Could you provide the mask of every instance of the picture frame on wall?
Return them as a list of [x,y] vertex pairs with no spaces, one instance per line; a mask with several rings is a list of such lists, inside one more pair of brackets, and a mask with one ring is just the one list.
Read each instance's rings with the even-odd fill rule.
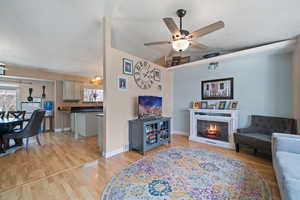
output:
[[128,81],[127,77],[121,76],[119,76],[118,79],[117,84],[119,85],[117,85],[119,90],[122,91],[127,91],[128,89]]
[[133,75],[133,60],[127,59],[128,58],[123,58],[123,74],[129,75]]
[[201,92],[202,100],[216,100],[233,99],[234,97],[234,79],[232,78],[226,78],[224,79],[219,79],[202,81],[201,84]]
[[153,70],[153,76],[155,81],[160,81],[161,79],[161,77],[160,70],[156,68]]

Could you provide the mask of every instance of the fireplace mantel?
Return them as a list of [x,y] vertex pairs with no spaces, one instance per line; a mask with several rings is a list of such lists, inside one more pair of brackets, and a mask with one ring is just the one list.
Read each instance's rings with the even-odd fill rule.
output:
[[240,111],[238,110],[228,110],[222,109],[224,110],[216,109],[189,109],[189,111],[199,112],[208,113],[217,113],[232,114],[236,114]]
[[[195,141],[212,145],[220,146],[222,147],[234,149],[234,144],[233,133],[237,131],[236,130],[238,127],[238,116],[239,110],[228,110],[208,109],[189,109],[190,113],[190,133],[189,140]],[[197,128],[197,121],[200,120],[205,121],[220,122],[224,122],[228,123],[228,141],[222,141],[201,136],[199,136]]]

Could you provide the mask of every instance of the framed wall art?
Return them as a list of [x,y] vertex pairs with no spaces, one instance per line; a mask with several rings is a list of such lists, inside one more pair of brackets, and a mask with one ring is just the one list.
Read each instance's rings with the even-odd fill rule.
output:
[[121,91],[127,91],[128,89],[128,81],[127,77],[119,76],[118,79],[118,89]]
[[203,81],[201,83],[201,88],[202,100],[216,100],[229,99],[233,99],[234,97],[234,93],[233,88],[234,90],[233,83],[234,85],[233,78],[227,78],[225,79],[219,79]]
[[159,69],[155,68],[153,71],[154,80],[156,81],[160,81],[161,80],[161,76],[160,71]]
[[133,75],[133,61],[129,59],[125,58],[123,58],[123,74],[132,75]]

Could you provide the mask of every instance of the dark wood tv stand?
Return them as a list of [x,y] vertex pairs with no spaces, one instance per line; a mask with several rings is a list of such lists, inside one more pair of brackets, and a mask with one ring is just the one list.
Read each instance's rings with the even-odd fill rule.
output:
[[144,155],[145,152],[156,147],[166,143],[170,143],[171,141],[170,133],[171,121],[170,123],[171,118],[169,117],[159,117],[157,118],[152,118],[140,119],[130,120],[129,123],[129,150],[136,150],[140,153]]

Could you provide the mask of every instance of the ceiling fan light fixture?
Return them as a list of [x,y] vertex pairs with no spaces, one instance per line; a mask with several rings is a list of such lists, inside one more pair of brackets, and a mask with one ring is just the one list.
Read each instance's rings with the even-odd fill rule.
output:
[[172,42],[172,46],[175,51],[180,52],[184,51],[190,46],[190,42],[188,40],[184,39],[178,39],[180,40],[176,40]]

